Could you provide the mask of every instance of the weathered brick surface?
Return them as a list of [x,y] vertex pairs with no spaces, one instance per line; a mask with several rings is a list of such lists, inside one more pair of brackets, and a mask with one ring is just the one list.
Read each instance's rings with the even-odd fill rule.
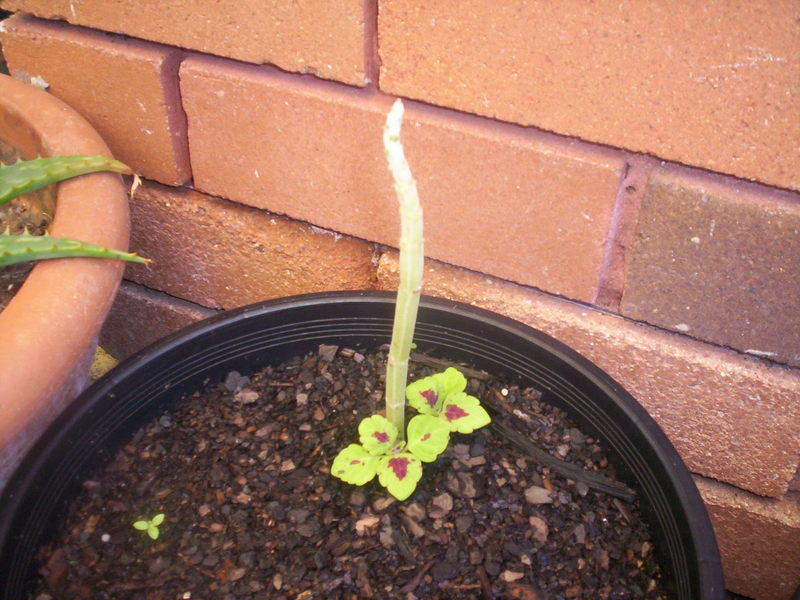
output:
[[390,93],[651,154],[667,159],[794,189],[800,188],[800,153],[796,152],[800,131],[800,30],[796,25],[800,13],[796,1],[782,0],[732,5],[724,0],[679,3],[602,0],[587,4],[524,0],[507,4],[482,0],[443,0],[423,4],[409,0],[381,0],[379,12],[380,88]]
[[610,225],[605,256],[600,271],[600,279],[597,292],[592,304],[610,311],[618,312],[622,296],[632,248],[636,238],[636,232],[642,201],[650,173],[657,162],[653,158],[637,155],[629,155],[617,193],[617,198]]
[[366,289],[374,286],[373,248],[369,243],[330,232],[196,192],[148,183],[137,192],[131,204],[132,233],[131,248],[152,260],[152,265],[138,265],[126,271],[126,277],[147,286],[210,308],[232,308],[261,300],[309,292],[345,289]]
[[707,506],[721,551],[727,589],[757,600],[789,600],[800,584],[800,496],[796,492],[778,500],[761,498],[721,483],[697,477],[695,481]]
[[49,85],[48,91],[69,104],[86,118],[102,136],[115,156],[145,176],[167,183],[184,183],[190,176],[186,124],[179,100],[177,73],[181,53],[172,48],[134,40],[128,40],[102,33],[60,23],[44,21],[17,14],[4,22],[3,48],[11,73],[21,78],[42,77]]
[[799,468],[792,480],[789,484],[788,489],[792,491],[800,491],[800,468]]
[[100,344],[108,353],[119,360],[123,359],[150,344],[182,328],[216,313],[215,311],[151,290],[130,282],[123,282],[110,313],[101,331]]
[[[567,344],[591,360],[617,380],[642,404],[661,426],[692,471],[765,495],[777,497],[785,493],[800,460],[800,371],[771,365],[762,361],[665,332],[499,280],[430,261],[426,265],[424,287],[425,293],[470,303],[511,317],[542,331]],[[396,254],[390,251],[381,257],[378,272],[379,286],[388,290],[396,287],[397,267]]]
[[699,338],[800,367],[800,199],[800,195],[696,173],[685,168],[659,168],[651,174],[641,212],[620,312],[625,315]]
[[[590,301],[596,296],[617,189],[624,164],[620,154],[526,130],[410,103],[407,107],[403,141],[418,185],[426,220],[426,255],[575,298]],[[380,243],[396,246],[399,233],[396,202],[383,154],[380,133],[391,99],[327,83],[215,59],[190,57],[181,68],[181,88],[188,119],[195,187],[209,192]]]
[[335,2],[286,2],[282,0],[238,0],[234,2],[220,2],[216,0],[167,0],[139,2],[124,0],[7,0],[4,7],[10,10],[22,10],[45,18],[62,19],[72,23],[254,63],[272,63],[286,70],[308,73],[357,85],[364,85],[365,72],[364,25],[363,4],[362,0],[347,0]]

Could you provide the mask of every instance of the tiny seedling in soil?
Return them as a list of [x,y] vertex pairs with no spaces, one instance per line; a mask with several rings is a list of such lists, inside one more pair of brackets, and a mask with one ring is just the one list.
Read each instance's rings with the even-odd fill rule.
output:
[[132,525],[135,529],[146,532],[151,539],[157,540],[160,534],[159,527],[164,521],[165,517],[165,513],[160,513],[148,520],[141,520],[135,521]]
[[[386,376],[386,416],[372,415],[361,422],[358,429],[361,444],[351,444],[341,451],[334,460],[331,469],[333,475],[353,485],[364,485],[378,475],[379,482],[398,500],[405,500],[413,493],[422,475],[422,462],[433,462],[447,448],[451,431],[469,433],[489,423],[491,419],[476,398],[465,393],[466,379],[456,368],[451,368],[406,386],[409,357],[420,297],[424,259],[422,211],[416,187],[399,138],[403,112],[402,100],[397,99],[387,116],[383,137],[386,158],[394,181],[400,210],[401,231],[400,244],[400,278]],[[408,422],[406,435],[404,410],[406,399],[419,413]]]

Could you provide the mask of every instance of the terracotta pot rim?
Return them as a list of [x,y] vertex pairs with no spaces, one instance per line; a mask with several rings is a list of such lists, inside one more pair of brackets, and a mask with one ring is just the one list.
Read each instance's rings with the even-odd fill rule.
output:
[[[87,360],[116,293],[124,267],[120,262],[98,259],[61,259],[38,263],[7,307],[0,314],[0,485],[23,445],[27,446],[64,405],[75,397],[85,384]],[[54,96],[5,75],[0,75],[0,136],[27,155],[111,154],[101,137],[84,118]],[[51,228],[51,235],[76,239],[127,250],[129,228],[126,189],[119,175],[104,173],[84,176],[58,185],[57,208]]]

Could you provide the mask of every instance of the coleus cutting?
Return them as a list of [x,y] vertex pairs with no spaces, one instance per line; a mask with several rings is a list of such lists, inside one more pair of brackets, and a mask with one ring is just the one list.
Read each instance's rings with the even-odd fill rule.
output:
[[[434,461],[447,447],[451,432],[469,433],[489,423],[490,417],[475,397],[465,394],[466,378],[455,367],[406,385],[408,362],[420,296],[424,260],[422,212],[416,187],[399,138],[403,112],[402,100],[397,99],[387,116],[383,138],[388,165],[393,177],[400,210],[401,231],[400,242],[400,278],[386,376],[386,416],[374,415],[363,420],[358,427],[360,444],[351,444],[342,450],[334,460],[331,469],[332,475],[354,485],[364,485],[378,475],[379,482],[397,499],[404,500],[411,495],[422,475],[422,463]],[[404,409],[406,400],[420,413],[410,420],[405,431]]]
[[351,444],[337,455],[332,466],[332,475],[354,485],[363,485],[378,475],[379,481],[397,500],[406,500],[414,490],[422,475],[422,463],[434,461],[447,447],[451,432],[469,433],[489,423],[491,418],[476,398],[465,393],[466,379],[460,371],[451,367],[445,371],[411,383],[405,390],[409,404],[420,413],[410,420],[407,427],[406,443],[398,440],[398,429],[382,415],[373,415],[363,420],[359,426],[360,444]]

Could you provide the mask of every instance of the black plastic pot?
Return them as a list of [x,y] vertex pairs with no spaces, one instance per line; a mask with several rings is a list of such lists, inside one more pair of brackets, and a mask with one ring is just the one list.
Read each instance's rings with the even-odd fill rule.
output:
[[[183,394],[201,387],[204,379],[221,380],[231,370],[245,372],[315,350],[322,343],[372,348],[390,340],[395,295],[372,292],[349,292],[310,295],[267,302],[225,313],[192,326],[134,355],[84,393],[39,441],[13,477],[0,500],[0,599],[13,600],[23,599],[34,570],[33,558],[38,547],[55,529],[68,501],[92,467],[116,450],[127,436]],[[675,582],[671,597],[678,599],[723,600],[724,594],[720,557],[706,509],[686,467],[658,425],[625,390],[597,367],[559,342],[509,319],[459,303],[423,298],[414,340],[421,349],[457,361],[463,360],[497,374],[505,374],[543,391],[546,400],[561,407],[586,430],[602,440],[621,477],[638,492],[645,516],[651,525],[665,572]]]

